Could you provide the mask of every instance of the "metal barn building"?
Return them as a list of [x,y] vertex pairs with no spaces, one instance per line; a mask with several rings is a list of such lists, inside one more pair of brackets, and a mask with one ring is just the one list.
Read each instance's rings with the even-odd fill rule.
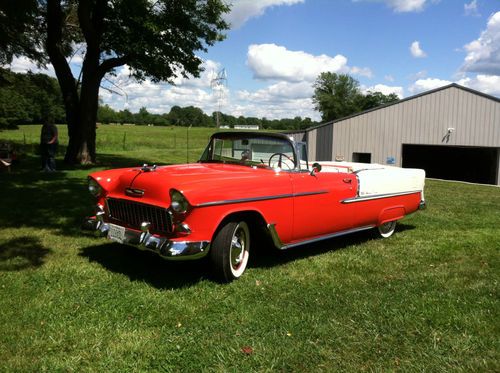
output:
[[500,99],[456,84],[452,84],[401,100],[397,102],[314,127],[304,132],[291,134],[296,140],[308,142],[308,159],[320,161],[333,160],[388,164],[394,166],[425,168],[428,177],[500,185]]

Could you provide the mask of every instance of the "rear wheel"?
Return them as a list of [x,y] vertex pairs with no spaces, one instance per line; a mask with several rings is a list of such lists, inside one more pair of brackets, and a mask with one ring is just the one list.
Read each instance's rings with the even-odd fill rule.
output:
[[387,238],[390,237],[394,233],[396,226],[397,221],[391,221],[378,226],[379,235],[380,234],[383,238]]
[[211,259],[215,274],[221,281],[229,282],[240,277],[244,272],[248,264],[250,245],[250,233],[248,225],[245,221],[230,221],[225,223],[215,236],[211,246]]

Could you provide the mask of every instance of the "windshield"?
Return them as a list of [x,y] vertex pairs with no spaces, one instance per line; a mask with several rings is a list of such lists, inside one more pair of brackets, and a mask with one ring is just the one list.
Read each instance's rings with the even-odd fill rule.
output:
[[261,135],[259,136],[251,134],[224,134],[213,137],[199,162],[209,162],[232,163],[253,166],[266,166],[274,168],[290,169],[294,169],[296,165],[296,161],[292,143],[283,138]]

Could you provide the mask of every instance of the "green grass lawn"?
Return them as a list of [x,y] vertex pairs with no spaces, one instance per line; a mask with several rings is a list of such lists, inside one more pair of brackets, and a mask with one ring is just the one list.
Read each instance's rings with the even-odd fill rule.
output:
[[[426,187],[427,209],[404,219],[391,239],[376,239],[368,231],[278,253],[269,247],[259,247],[242,279],[225,286],[213,281],[203,262],[176,263],[164,261],[155,255],[96,238],[78,229],[83,217],[92,211],[92,200],[86,190],[86,174],[97,169],[156,162],[162,164],[186,161],[186,128],[101,126],[98,131],[99,166],[90,169],[65,169],[59,156],[60,172],[53,174],[38,173],[39,160],[35,153],[40,126],[23,126],[18,130],[0,132],[0,140],[13,139],[26,153],[10,174],[0,172],[0,371],[93,371],[97,372],[168,371],[262,372],[271,371],[318,372],[345,371],[500,371],[500,305],[499,300],[500,188],[428,180]],[[190,129],[190,162],[197,159],[213,129]],[[62,145],[66,143],[64,126],[60,128]]]

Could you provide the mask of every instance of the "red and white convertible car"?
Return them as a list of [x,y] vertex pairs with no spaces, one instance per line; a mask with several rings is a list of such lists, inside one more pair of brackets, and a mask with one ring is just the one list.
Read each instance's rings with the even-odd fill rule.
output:
[[380,165],[339,162],[308,163],[304,143],[296,143],[284,134],[237,132],[221,132],[213,135],[198,163],[157,167],[153,166],[109,170],[94,173],[89,176],[89,190],[97,199],[97,214],[86,222],[86,227],[97,231],[115,241],[154,251],[164,258],[172,260],[197,259],[209,255],[216,274],[222,281],[230,281],[241,276],[246,269],[254,235],[267,231],[277,249],[286,249],[320,240],[373,228],[377,229],[383,237],[389,237],[395,230],[396,222],[405,216],[425,206],[424,192],[425,171],[417,169],[404,169]]

